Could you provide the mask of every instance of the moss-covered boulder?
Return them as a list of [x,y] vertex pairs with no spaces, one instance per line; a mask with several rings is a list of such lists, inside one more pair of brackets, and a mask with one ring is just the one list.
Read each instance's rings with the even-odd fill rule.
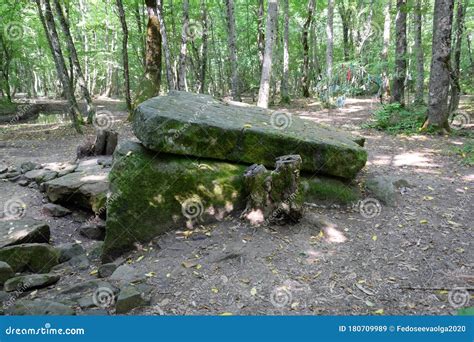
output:
[[109,175],[110,195],[107,205],[106,237],[104,242],[102,260],[107,263],[123,253],[133,248],[134,244],[147,242],[158,235],[170,230],[221,219],[234,210],[243,207],[243,174],[247,166],[216,161],[156,153],[148,150],[138,143],[124,142],[117,149],[114,155],[114,164]]
[[14,272],[19,272],[28,271],[38,273],[46,273],[50,271],[52,267],[59,263],[59,251],[47,244],[33,243],[5,247],[0,249],[0,261],[4,261],[10,265]]
[[275,158],[284,155],[299,154],[303,161],[301,170],[351,179],[364,167],[367,160],[367,153],[361,146],[364,140],[332,128],[324,127],[311,121],[302,119],[283,112],[274,112],[251,106],[241,106],[231,105],[218,101],[207,95],[173,91],[167,96],[157,97],[147,100],[138,106],[134,115],[133,126],[134,132],[143,145],[154,151],[253,164],[262,164],[268,167],[274,167]]

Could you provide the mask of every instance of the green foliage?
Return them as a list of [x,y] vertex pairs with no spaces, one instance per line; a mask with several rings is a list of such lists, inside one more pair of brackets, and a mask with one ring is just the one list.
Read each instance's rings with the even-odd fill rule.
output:
[[398,103],[385,104],[378,110],[374,112],[374,117],[375,121],[365,126],[369,128],[373,128],[385,131],[392,134],[403,133],[411,134],[418,133],[426,118],[426,106],[421,106],[405,107]]
[[462,163],[469,166],[474,166],[474,141],[472,140],[471,140],[467,142],[461,147],[456,147],[454,150],[455,153],[462,157]]

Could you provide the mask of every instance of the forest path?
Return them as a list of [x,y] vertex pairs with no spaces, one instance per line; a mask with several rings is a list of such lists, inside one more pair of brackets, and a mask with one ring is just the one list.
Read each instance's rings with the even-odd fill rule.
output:
[[[460,287],[474,289],[473,211],[474,169],[463,164],[453,149],[468,140],[464,137],[445,137],[420,135],[396,136],[360,127],[370,119],[371,112],[377,105],[375,99],[348,99],[344,108],[327,111],[308,101],[295,101],[289,109],[294,114],[365,135],[369,161],[357,179],[358,183],[374,175],[396,176],[405,179],[412,187],[403,189],[399,203],[393,207],[383,205],[377,216],[370,218],[363,217],[356,208],[330,205],[310,208],[306,219],[294,226],[252,228],[237,220],[230,220],[201,228],[202,232],[185,239],[179,234],[172,232],[155,240],[151,245],[131,253],[130,263],[152,288],[153,306],[135,310],[135,314],[281,314],[453,314],[457,311],[448,301],[448,290]],[[74,159],[76,146],[85,139],[61,124],[44,125],[0,126],[0,162],[10,164],[30,160],[42,163]],[[42,213],[43,195],[36,190],[21,187],[13,183],[1,182],[0,203],[14,197],[22,199],[27,205],[27,216],[49,221],[52,231],[52,242],[81,241],[87,249],[97,244],[80,236],[76,230],[84,219],[86,212],[63,218],[49,218]],[[97,277],[89,273],[99,266],[92,262],[87,270],[74,270],[62,278],[57,287]],[[123,113],[119,112],[114,126],[120,133],[120,139],[132,138],[132,133]],[[332,223],[321,235],[315,217],[323,217]],[[55,298],[57,290],[38,290],[33,296]],[[86,134],[93,136],[92,128]],[[371,194],[364,194],[366,200]]]

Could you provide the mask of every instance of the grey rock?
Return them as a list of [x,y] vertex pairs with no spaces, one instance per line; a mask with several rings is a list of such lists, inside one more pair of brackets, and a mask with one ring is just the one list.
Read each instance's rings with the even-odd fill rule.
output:
[[19,168],[22,173],[25,173],[29,171],[41,168],[41,165],[37,163],[29,161],[27,162],[25,162],[20,165],[20,168]]
[[8,246],[26,243],[45,243],[49,242],[50,236],[50,229],[47,223],[29,218],[21,218],[23,219],[0,221],[0,248]]
[[47,244],[31,243],[29,244],[23,244],[5,247],[0,249],[0,261],[6,262],[10,265],[14,272],[30,271],[36,273],[46,273],[50,271],[52,267],[59,263],[59,252],[53,247]]
[[72,258],[68,261],[67,260],[67,264],[72,266],[77,269],[81,270],[85,270],[89,268],[90,264],[89,260],[86,255],[82,254],[84,255],[79,255]]
[[116,314],[124,314],[132,310],[132,309],[146,305],[146,301],[143,298],[141,293],[133,286],[127,286],[120,291],[116,304]]
[[90,209],[95,213],[99,213],[104,210],[106,202],[108,186],[108,172],[100,166],[94,160],[94,164],[90,164],[83,165],[83,161],[79,164],[75,171],[66,175],[44,183],[45,191],[50,201],[54,203],[73,203],[86,209]]
[[7,172],[8,171],[8,167],[4,165],[0,165],[0,174],[3,174]]
[[71,211],[63,206],[51,203],[49,203],[43,206],[43,212],[48,215],[54,217],[63,217],[67,215],[71,214]]
[[87,255],[90,260],[96,260],[100,258],[102,254],[103,250],[104,242],[102,241],[96,241],[92,246],[87,252]]
[[11,315],[74,315],[75,311],[71,307],[61,303],[48,300],[18,300],[20,301],[15,301],[13,305],[9,306],[5,311],[6,314]]
[[8,279],[12,278],[15,274],[9,264],[3,261],[0,261],[0,285],[3,285]]
[[17,184],[24,187],[28,186],[30,183],[30,181],[26,179],[22,179],[18,181]]
[[87,222],[79,228],[79,234],[89,239],[95,240],[102,241],[105,239],[105,223],[101,222],[97,223],[98,222]]
[[114,263],[107,263],[99,266],[98,271],[98,276],[101,278],[106,278],[111,276],[117,268],[118,266]]
[[41,169],[37,170],[33,170],[26,172],[24,176],[29,180],[32,181],[36,182],[38,184],[48,181],[52,180],[58,176],[58,173],[55,171],[44,169]]
[[27,275],[14,277],[10,279],[5,282],[4,287],[5,291],[10,292],[18,290],[19,291],[29,291],[35,289],[46,287],[54,284],[58,282],[61,276],[54,274],[33,274]]
[[379,200],[385,204],[393,207],[396,203],[398,198],[398,194],[396,189],[391,178],[382,176],[376,176],[374,177],[370,177],[366,180],[365,185],[368,190]]
[[127,264],[125,264],[118,267],[112,274],[109,279],[109,280],[118,282],[121,285],[127,285],[131,283],[141,282],[145,280],[145,275],[136,269],[132,267]]
[[81,315],[90,316],[105,316],[109,315],[108,311],[104,309],[93,308],[89,308],[82,311]]
[[85,254],[85,251],[81,244],[75,243],[65,243],[56,247],[59,252],[59,262],[62,263],[67,261],[74,257]]
[[401,178],[392,178],[392,182],[394,186],[398,189],[403,188],[411,188],[414,186],[405,179]]

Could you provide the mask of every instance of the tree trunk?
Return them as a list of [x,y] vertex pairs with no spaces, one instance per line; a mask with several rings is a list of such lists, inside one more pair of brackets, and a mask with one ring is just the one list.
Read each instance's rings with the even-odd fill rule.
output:
[[404,95],[407,64],[406,56],[407,52],[407,37],[406,33],[407,29],[407,0],[397,0],[396,34],[395,68],[395,72],[392,90],[392,98],[391,102],[397,102],[404,105]]
[[427,110],[428,119],[424,126],[432,125],[440,129],[444,129],[449,130],[448,119],[449,115],[448,106],[448,97],[450,81],[450,66],[451,44],[451,38],[453,15],[454,0],[435,0],[433,23],[433,33],[432,56],[430,75],[429,89],[428,112]]
[[203,28],[202,37],[202,46],[201,59],[200,72],[199,93],[205,93],[205,85],[207,65],[208,45],[208,26],[207,11],[206,4],[205,0],[201,0],[201,4],[202,24]]
[[289,5],[288,0],[283,0],[284,22],[283,45],[283,71],[281,85],[281,103],[289,103],[290,101],[289,93],[288,89],[289,77]]
[[177,85],[179,90],[187,91],[186,76],[186,71],[187,49],[188,32],[189,22],[189,0],[183,0],[183,24],[181,36],[181,45],[179,58],[178,71],[178,83]]
[[272,64],[273,48],[276,36],[276,28],[278,12],[278,0],[268,0],[268,8],[266,28],[265,35],[265,50],[259,92],[257,104],[260,107],[264,108],[268,108],[269,95],[270,91],[270,82],[271,78]]
[[228,35],[228,39],[231,68],[232,77],[231,78],[231,89],[232,97],[234,101],[241,101],[239,89],[239,85],[238,66],[237,62],[236,41],[235,16],[234,18],[234,0],[226,0],[227,13]]
[[326,31],[327,37],[326,59],[327,69],[327,76],[328,82],[331,82],[332,77],[333,63],[333,47],[334,43],[333,30],[334,3],[334,0],[328,0],[327,19]]
[[462,38],[464,31],[464,19],[466,11],[467,3],[466,4],[466,8],[463,4],[463,0],[458,0],[457,7],[455,30],[456,37],[455,38],[455,44],[453,52],[452,72],[451,76],[452,80],[451,91],[451,96],[449,104],[449,114],[454,113],[457,109],[459,105],[460,95],[461,90],[460,87],[460,64],[461,56]]
[[157,13],[158,4],[156,0],[145,0],[148,16],[146,40],[146,45],[145,78],[150,81],[153,88],[150,95],[155,96],[159,95],[161,84],[161,60],[162,32],[160,32],[160,24]]
[[392,0],[389,0],[384,9],[384,18],[383,41],[383,46],[382,50],[381,57],[383,63],[382,82],[382,88],[380,94],[380,99],[382,103],[384,99],[390,99],[390,83],[388,75],[389,71],[388,70],[388,51],[390,42],[391,20],[391,6]]
[[81,115],[73,92],[61,48],[49,0],[36,0],[36,2],[40,18],[43,25],[55,64],[57,75],[61,82],[64,92],[69,103],[69,113],[74,127],[78,133],[83,133],[80,125]]
[[71,60],[73,69],[74,69],[79,86],[86,102],[87,122],[92,123],[95,114],[95,110],[93,105],[91,96],[87,87],[87,85],[79,60],[73,39],[70,30],[69,25],[65,17],[61,6],[58,0],[53,0],[54,5],[56,10],[63,33],[65,35],[67,46]]
[[309,67],[309,45],[308,41],[309,29],[313,19],[313,15],[315,7],[315,0],[309,0],[308,5],[308,15],[305,22],[303,26],[302,40],[303,50],[303,54],[302,87],[303,97],[309,97],[310,95],[309,90],[310,86]]
[[171,57],[170,50],[168,42],[167,32],[161,8],[162,9],[161,0],[157,0],[156,15],[159,21],[159,27],[161,28],[161,32],[162,44],[165,56],[166,76],[169,90],[175,89],[174,80],[171,61]]
[[116,0],[116,3],[123,34],[122,43],[122,51],[123,69],[123,73],[125,85],[125,97],[129,113],[131,113],[132,109],[131,97],[130,92],[129,63],[128,54],[128,29],[125,16],[122,0]]
[[424,55],[422,41],[422,0],[417,0],[414,13],[414,23],[415,29],[414,46],[416,53],[416,65],[417,72],[415,90],[415,103],[420,104],[424,104]]
[[258,55],[260,63],[260,68],[261,68],[263,64],[264,48],[264,43],[265,37],[263,29],[264,17],[264,0],[258,0],[257,24],[257,41]]
[[351,7],[350,7],[346,9],[345,4],[343,0],[340,0],[338,6],[338,11],[341,18],[342,25],[343,41],[343,45],[344,61],[347,61],[346,62],[350,60],[350,36],[349,38],[350,31],[350,27],[352,10]]

